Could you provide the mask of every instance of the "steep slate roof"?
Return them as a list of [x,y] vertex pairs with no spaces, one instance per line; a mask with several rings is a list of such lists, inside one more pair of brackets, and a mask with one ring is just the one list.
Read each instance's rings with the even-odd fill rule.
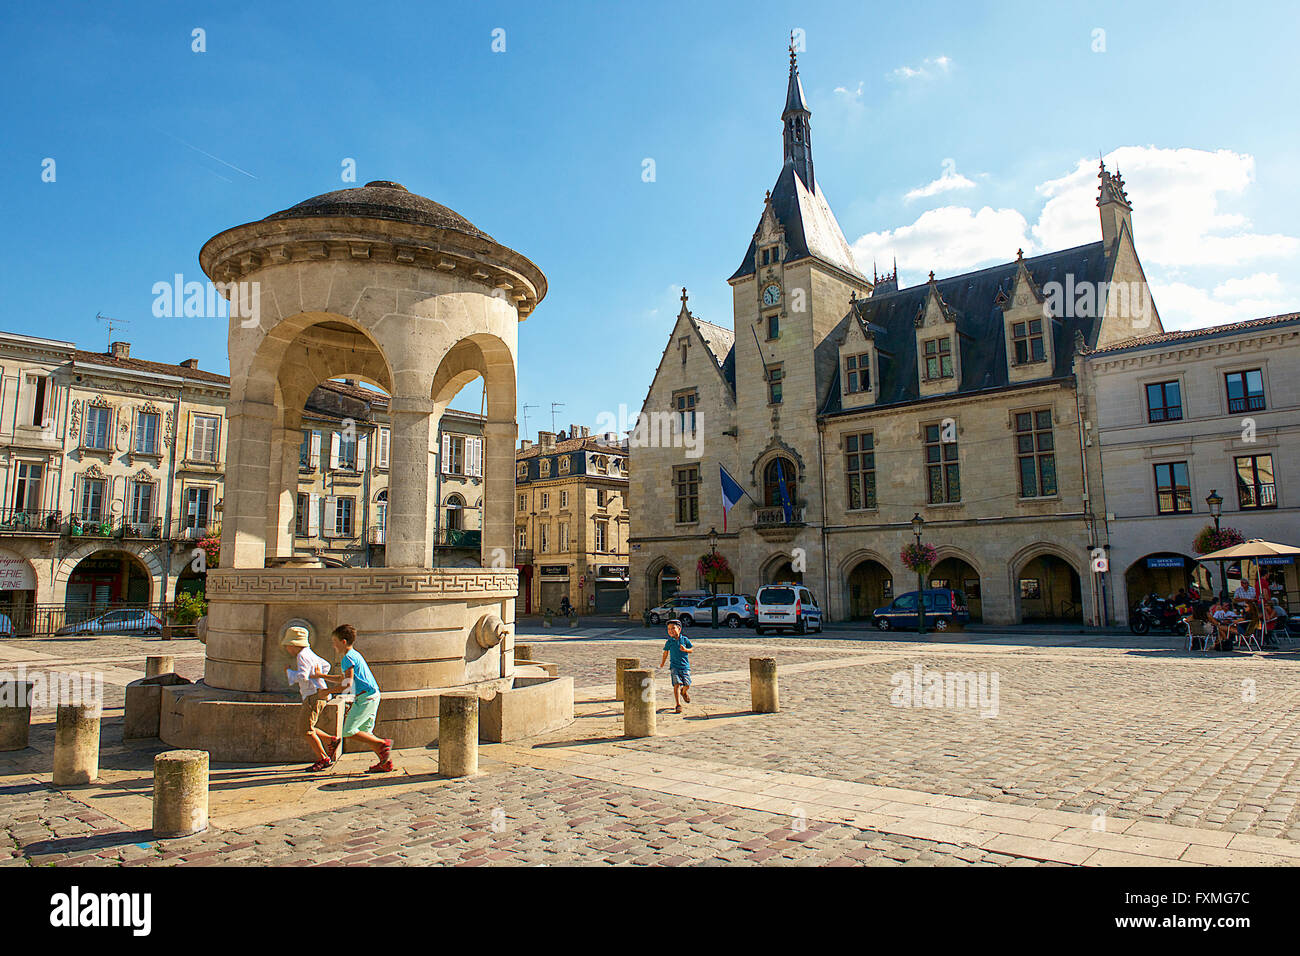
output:
[[1300,311],[1211,327],[1168,332],[1130,339],[1092,350],[1088,354],[1093,355],[1125,351],[1181,342],[1220,337],[1276,326],[1300,324]]
[[591,436],[585,436],[557,441],[553,448],[543,449],[537,443],[525,450],[516,450],[516,461],[524,460],[546,455],[562,454],[580,451],[591,451],[612,454],[625,455],[626,451],[619,446],[608,444],[602,439]]
[[714,362],[720,369],[734,395],[735,387],[735,372],[734,331],[696,318],[692,315],[691,317]]
[[[784,229],[787,254],[783,261],[787,264],[809,257],[813,257],[856,276],[861,276],[845,237],[819,186],[811,193],[796,173],[793,163],[786,162],[770,195],[773,213]],[[729,281],[733,281],[755,273],[756,236],[751,240],[744,259]]]
[[[1003,321],[1003,307],[997,303],[999,292],[1009,297],[1014,293],[1019,261],[1014,261],[934,282],[956,323],[961,375],[956,395],[1010,386]],[[931,288],[929,282],[857,301],[828,340],[837,351],[853,320],[871,325],[879,355],[876,402],[870,408],[920,400],[915,320],[927,303]],[[1040,290],[1051,281],[1066,286],[1066,274],[1072,274],[1074,286],[1106,280],[1109,264],[1100,241],[1023,260],[1032,280]],[[1052,374],[1036,380],[1034,384],[1071,376],[1075,334],[1080,333],[1088,347],[1096,343],[1101,321],[1099,315],[1052,318]],[[841,412],[838,359],[821,414],[835,414]]]

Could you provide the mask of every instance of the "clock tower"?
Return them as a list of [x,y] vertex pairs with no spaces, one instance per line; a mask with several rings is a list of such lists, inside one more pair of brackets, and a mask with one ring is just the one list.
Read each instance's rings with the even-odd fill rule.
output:
[[[792,44],[785,106],[782,115],[783,165],[774,187],[765,195],[760,220],[740,266],[729,280],[733,290],[738,464],[742,472],[736,476],[760,505],[754,527],[742,532],[742,537],[757,536],[741,552],[768,564],[779,559],[778,546],[820,556],[821,484],[817,415],[836,369],[837,351],[827,340],[849,311],[850,299],[869,296],[873,285],[859,270],[848,244],[814,176],[810,119]],[[752,569],[762,584],[773,577],[766,564]],[[819,567],[806,580],[820,582],[822,575]]]

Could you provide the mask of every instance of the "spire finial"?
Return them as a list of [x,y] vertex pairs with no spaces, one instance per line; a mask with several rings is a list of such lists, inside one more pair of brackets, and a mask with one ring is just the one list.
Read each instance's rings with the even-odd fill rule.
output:
[[1023,249],[1018,247],[1017,254],[1017,261],[1023,261],[1024,256],[1023,255]]
[[789,52],[790,58],[790,69],[792,74],[797,72],[797,64],[795,38],[795,34],[793,29],[790,34]]
[[929,280],[931,283],[935,282],[935,274],[933,270],[930,270],[929,275]]
[[681,301],[683,305],[683,308],[685,308],[688,298],[687,289],[684,287],[682,287]]

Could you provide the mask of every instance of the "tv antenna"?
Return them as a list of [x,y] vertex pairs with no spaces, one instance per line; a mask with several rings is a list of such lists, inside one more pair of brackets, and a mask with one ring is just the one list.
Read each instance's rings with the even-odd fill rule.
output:
[[552,427],[552,431],[556,433],[556,409],[560,407],[565,407],[565,403],[551,402]]
[[123,320],[97,313],[95,318],[106,323],[108,336],[108,351],[111,351],[114,331],[119,329],[124,326],[130,324],[130,320]]
[[534,404],[532,405],[526,404],[522,406],[523,428],[524,437],[530,437],[531,435],[527,427],[527,411],[531,408],[535,408],[540,407]]

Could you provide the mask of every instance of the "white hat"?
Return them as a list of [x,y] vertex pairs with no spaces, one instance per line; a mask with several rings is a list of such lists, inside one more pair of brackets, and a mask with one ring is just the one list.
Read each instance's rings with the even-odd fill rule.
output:
[[299,626],[288,627],[282,640],[282,646],[287,647],[292,647],[307,648],[310,646],[309,637],[309,633],[306,628]]

